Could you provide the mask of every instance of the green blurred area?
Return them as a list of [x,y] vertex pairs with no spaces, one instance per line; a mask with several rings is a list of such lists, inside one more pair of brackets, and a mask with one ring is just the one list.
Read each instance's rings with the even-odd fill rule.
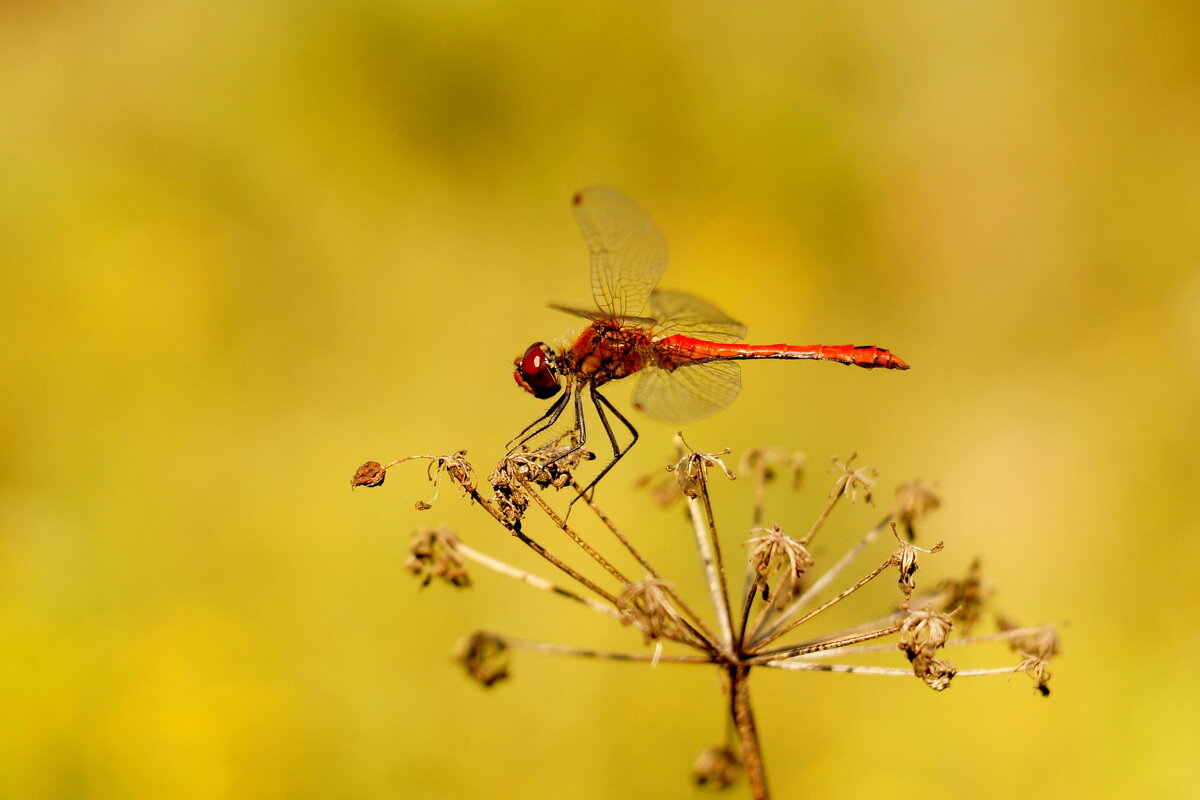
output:
[[[780,446],[809,453],[807,490],[768,509],[784,526],[804,529],[821,503],[828,456],[855,451],[882,471],[878,503],[913,476],[936,482],[945,503],[926,534],[948,547],[921,575],[953,574],[980,554],[1001,606],[1025,622],[1066,621],[1050,699],[1035,698],[1025,678],[961,681],[937,696],[916,681],[820,674],[764,674],[755,687],[768,770],[779,798],[915,791],[933,797],[1184,795],[1200,740],[1200,704],[1193,674],[1200,527],[1191,508],[1200,479],[1200,9],[1195,3],[786,4],[668,3],[143,3],[7,2],[0,19],[0,510],[0,796],[19,798],[688,797],[687,767],[725,732],[719,683],[707,670],[520,656],[513,681],[484,694],[449,662],[456,639],[477,628],[578,645],[639,650],[639,635],[503,579],[480,575],[471,592],[417,588],[402,569],[411,530],[445,521],[476,547],[523,566],[536,563],[445,484],[431,512],[412,510],[432,493],[417,465],[372,492],[347,490],[359,462],[465,449],[483,471],[541,407],[512,385],[510,361],[532,341],[569,335],[578,325],[545,305],[590,303],[586,251],[568,209],[572,191],[595,182],[618,187],[650,211],[672,247],[665,285],[699,293],[750,325],[751,341],[881,344],[915,365],[905,374],[806,364],[748,364],[736,405],[685,430],[700,449]],[[671,427],[635,417],[644,439],[601,489],[606,509],[703,600],[685,525],[626,487],[671,460]],[[732,543],[749,516],[750,487],[739,481],[717,493]],[[880,510],[839,509],[836,536],[847,546]],[[628,388],[616,384],[608,396],[627,408]]]

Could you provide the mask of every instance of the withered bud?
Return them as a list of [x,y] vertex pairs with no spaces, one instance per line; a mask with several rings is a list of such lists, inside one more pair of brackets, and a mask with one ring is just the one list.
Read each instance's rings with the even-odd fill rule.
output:
[[901,485],[896,489],[897,501],[897,507],[894,513],[895,518],[904,530],[908,540],[913,541],[916,537],[915,523],[920,520],[930,512],[940,507],[941,503],[940,499],[933,491],[931,487],[920,481],[912,481]]
[[782,467],[785,472],[791,476],[791,486],[793,490],[798,489],[802,481],[808,457],[802,452],[787,453],[776,448],[757,448],[746,451],[739,463],[739,470],[744,473],[761,470],[764,482],[773,481],[777,476],[777,468]]
[[410,554],[405,564],[408,571],[422,580],[421,586],[427,586],[436,576],[456,587],[463,588],[470,586],[470,580],[465,568],[465,561],[458,551],[458,540],[454,533],[445,527],[435,529],[426,529],[415,532],[410,543]]
[[509,677],[508,667],[510,658],[508,645],[502,637],[489,632],[480,631],[472,634],[460,643],[455,659],[467,672],[469,676],[487,688]]
[[543,489],[551,486],[561,489],[570,483],[572,471],[583,461],[594,460],[595,454],[580,446],[573,432],[565,442],[561,438],[531,451],[524,451],[507,456],[498,469],[504,468],[512,479],[533,483]]
[[979,620],[987,597],[987,593],[982,583],[980,562],[977,558],[971,564],[966,575],[958,580],[945,580],[936,587],[932,602],[939,609],[947,613],[953,612],[958,623],[964,634],[968,633]]
[[674,473],[684,494],[691,498],[697,498],[708,481],[708,468],[717,467],[731,480],[735,480],[735,475],[719,457],[732,452],[727,448],[716,453],[705,453],[694,451],[683,438],[681,433],[677,433],[675,439],[677,446],[688,450],[675,464],[667,466],[667,471]]
[[748,540],[749,550],[749,565],[755,576],[753,585],[760,591],[763,602],[770,602],[770,581],[774,575],[780,574],[782,579],[775,600],[776,607],[782,610],[791,599],[802,592],[802,581],[805,573],[814,563],[813,557],[803,543],[783,533],[779,525],[775,525],[768,529],[755,529],[763,534]]
[[659,473],[640,476],[635,483],[635,488],[644,489],[648,491],[653,502],[662,507],[667,507],[679,500],[683,495],[678,481],[671,476],[661,477]]
[[730,788],[736,781],[741,769],[741,762],[737,754],[729,746],[710,746],[702,750],[696,761],[692,771],[694,782],[699,786],[711,786],[716,789],[723,790]]
[[957,672],[957,668],[949,662],[937,658],[922,651],[911,659],[912,668],[915,675],[925,681],[928,686],[936,691],[942,691],[946,689]]
[[660,579],[648,577],[644,580],[628,583],[617,598],[617,608],[624,623],[634,625],[642,630],[646,641],[659,638],[682,639],[684,634],[680,616],[674,606],[665,582]]
[[876,468],[867,466],[858,468],[852,468],[851,464],[858,454],[853,453],[843,462],[836,456],[831,459],[832,465],[829,472],[839,474],[829,497],[848,496],[851,501],[856,503],[860,490],[865,502],[869,504],[873,504],[873,497],[872,492],[875,484],[874,477],[879,476]]
[[430,479],[436,485],[438,477],[443,470],[467,493],[474,489],[471,464],[465,459],[467,450],[461,450],[451,455],[438,457],[435,462],[430,465]]
[[918,652],[926,652],[932,654],[935,650],[944,646],[948,636],[953,627],[953,623],[949,615],[929,609],[910,611],[901,624],[899,648],[909,655],[910,661]]
[[371,487],[375,487],[383,484],[386,476],[386,470],[379,462],[373,461],[368,461],[361,465],[357,470],[351,481],[352,488],[356,488],[360,486]]
[[[1059,643],[1056,631],[1048,626],[1010,640],[1010,648],[1022,656],[1023,661],[1013,671],[1022,671],[1034,680],[1036,690],[1043,696],[1049,696],[1048,681],[1050,677],[1048,666],[1050,659],[1059,654]],[[1005,618],[998,618],[998,625],[1002,631],[1015,629],[1020,626]]]
[[894,534],[899,544],[897,551],[892,555],[892,564],[898,567],[899,575],[898,585],[904,593],[906,597],[910,597],[915,589],[914,576],[918,568],[917,559],[918,552],[930,554],[938,552],[944,547],[942,541],[929,549],[920,548],[906,541],[900,539],[895,521],[891,525]]
[[419,500],[414,503],[415,510],[422,511],[428,510],[433,507],[431,503],[421,500]]
[[901,624],[899,648],[905,653],[911,664],[915,675],[923,680],[936,691],[943,691],[958,671],[954,665],[935,657],[936,651],[944,646],[953,625],[949,615],[927,609],[909,612]]
[[488,481],[494,489],[493,500],[504,519],[511,524],[517,523],[523,516],[530,502],[522,481],[518,479],[514,473],[514,459],[509,456],[502,460],[488,477]]

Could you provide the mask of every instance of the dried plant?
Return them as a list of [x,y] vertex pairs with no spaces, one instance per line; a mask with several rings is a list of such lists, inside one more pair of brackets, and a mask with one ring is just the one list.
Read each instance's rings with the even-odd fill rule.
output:
[[[815,579],[809,579],[819,560],[809,548],[841,500],[873,502],[878,471],[833,458],[834,483],[821,511],[800,537],[792,537],[781,524],[762,524],[768,487],[782,474],[799,487],[806,459],[771,449],[748,452],[740,465],[755,481],[743,582],[738,603],[732,603],[709,488],[714,477],[735,478],[722,457],[729,454],[694,451],[677,435],[678,459],[667,468],[668,480],[641,481],[659,504],[683,503],[702,562],[715,621],[697,613],[575,481],[571,472],[589,456],[569,440],[505,457],[482,486],[464,453],[411,456],[383,465],[370,461],[357,470],[352,486],[380,486],[388,470],[404,462],[424,461],[435,492],[443,476],[524,546],[531,548],[566,580],[558,583],[515,567],[471,547],[446,528],[422,529],[413,536],[406,568],[425,585],[437,580],[459,589],[471,586],[467,565],[483,567],[586,607],[640,631],[649,652],[599,651],[478,632],[463,641],[457,659],[470,676],[488,688],[510,677],[511,654],[518,650],[612,660],[710,665],[721,671],[732,721],[726,741],[704,748],[692,770],[695,783],[720,789],[729,787],[743,771],[754,798],[767,798],[769,793],[749,691],[749,676],[754,668],[835,672],[882,676],[914,676],[939,692],[961,677],[1025,673],[1042,696],[1048,694],[1048,661],[1060,651],[1056,634],[1050,626],[1023,627],[997,616],[997,633],[973,636],[990,596],[981,579],[978,560],[961,579],[942,581],[925,593],[917,592],[918,561],[943,549],[941,541],[928,548],[916,546],[917,524],[940,504],[930,487],[914,482],[899,487],[895,506]],[[780,641],[891,570],[895,570],[900,596],[890,610],[856,625],[789,644]],[[565,488],[588,508],[613,537],[619,552],[605,555],[553,508],[544,493]],[[563,534],[604,572],[604,579],[591,580],[526,532],[531,510]],[[947,649],[992,641],[1006,641],[1020,659],[1017,663],[991,668],[960,669],[943,657]],[[891,538],[897,543],[876,566],[847,581],[843,576],[875,543]],[[831,657],[897,654],[905,655],[898,665],[828,663]],[[616,562],[634,562],[641,578],[627,575]],[[419,510],[430,509],[432,500],[416,503]]]

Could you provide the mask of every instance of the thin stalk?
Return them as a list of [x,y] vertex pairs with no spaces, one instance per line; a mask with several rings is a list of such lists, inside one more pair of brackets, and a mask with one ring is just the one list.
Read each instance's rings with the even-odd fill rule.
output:
[[588,649],[528,640],[505,638],[504,642],[512,647],[546,654],[572,656],[627,662],[659,662],[701,664],[713,664],[712,659],[707,657],[645,653],[629,653]]
[[[842,638],[785,647],[763,652],[746,661],[754,664],[813,655],[827,651],[836,651],[840,654],[849,651],[849,646],[895,634],[901,629],[897,625]],[[894,645],[889,649],[896,649]]]
[[460,555],[486,568],[534,587],[578,602],[595,611],[620,619],[620,614],[615,607],[604,604],[592,598],[580,595],[557,585],[541,577],[512,566],[459,542],[456,549]]
[[[713,652],[721,650],[716,635],[710,630],[699,615],[695,613],[669,582],[663,580],[663,587],[674,603],[686,618],[684,622]],[[572,485],[580,495],[588,506],[626,549],[638,562],[652,578],[662,580],[660,573],[647,561],[594,501],[591,497],[583,496],[578,484],[572,481]]]
[[[946,648],[974,645],[996,641],[1003,641],[1017,638],[1034,633],[1039,633],[1045,630],[1045,626],[1034,626],[989,634],[948,639],[942,646]],[[804,654],[808,658],[817,658],[847,654],[863,654],[885,652],[891,652],[897,649],[894,644],[881,644],[879,645],[845,646],[838,650],[824,649]],[[899,630],[898,626],[892,630]]]
[[[767,462],[764,454],[760,454],[754,461],[754,498],[752,516],[751,530],[761,527],[765,507],[766,489]],[[740,650],[745,641],[748,623],[755,595],[754,578],[755,574],[753,568],[747,563],[743,581],[744,588],[741,617],[738,627],[738,647]]]
[[[765,667],[797,671],[812,671],[838,673],[867,674],[906,677],[914,677],[912,669],[889,667],[881,667],[857,665],[830,664],[795,661],[772,661],[759,665]],[[1011,674],[1018,668],[1007,667],[960,670],[955,675],[955,679],[962,677],[975,677],[988,675]]]
[[631,583],[621,572],[584,540],[561,518],[556,513],[528,481],[522,481],[522,485],[547,516],[563,531],[598,564],[624,585]]
[[[451,480],[455,481],[469,497],[519,540],[562,572],[616,606],[616,597],[605,590],[572,568],[522,531],[520,520],[511,520],[479,493],[472,476],[473,469],[460,452],[454,456],[443,456],[421,455],[398,459],[385,466],[384,470],[401,463],[413,460],[430,460],[430,471],[436,470],[431,477],[435,485],[440,472],[444,469]],[[450,462],[454,464],[456,468],[449,467]]]
[[716,612],[721,633],[721,651],[732,661],[732,630],[728,603],[723,592],[723,580],[719,574],[708,536],[707,527],[703,518],[698,500],[692,497],[686,497],[687,503],[700,556]]
[[582,490],[576,481],[572,480],[571,485],[587,505],[618,540],[621,544],[649,574],[655,577],[660,577],[656,571],[627,538],[620,531],[608,516],[601,510],[592,497],[582,495]]
[[831,513],[839,501],[846,493],[849,487],[849,482],[847,481],[832,494],[824,507],[806,535],[799,541],[806,546],[811,542]]
[[899,676],[912,678],[914,674],[912,668],[879,667],[856,665],[830,664],[792,661],[769,661],[759,666],[796,671],[809,671],[839,673]]
[[[721,591],[721,606],[724,610],[723,615],[728,625],[731,609],[722,556],[710,495],[707,488],[707,481],[700,481],[700,490],[709,537],[711,544]],[[732,643],[732,630],[731,626],[726,640]]]
[[772,606],[767,606],[754,625],[752,641],[760,641],[766,637],[775,638],[779,628],[787,619],[809,603],[817,595],[833,582],[857,557],[878,538],[882,531],[886,529],[892,520],[892,515],[888,514],[884,519],[871,529],[830,568],[803,593],[780,613],[778,618],[763,634],[760,630],[768,620]]
[[866,585],[885,570],[893,565],[893,560],[890,555],[885,561],[857,582],[798,619],[754,641],[749,649],[754,651],[788,633],[836,604]]
[[747,587],[744,593],[742,604],[742,611],[738,631],[738,649],[741,650],[744,646],[750,614],[753,606],[753,602],[757,593],[756,588],[753,583],[753,570],[748,567],[746,576],[744,583]]

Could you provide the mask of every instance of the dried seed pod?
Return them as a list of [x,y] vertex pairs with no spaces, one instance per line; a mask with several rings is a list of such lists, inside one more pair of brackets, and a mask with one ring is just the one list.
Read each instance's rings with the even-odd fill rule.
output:
[[698,497],[702,489],[708,483],[708,469],[712,467],[719,468],[729,480],[735,480],[735,475],[724,463],[720,457],[731,452],[728,448],[715,453],[695,452],[684,440],[681,433],[677,433],[675,439],[678,446],[688,450],[674,465],[668,466],[667,470],[674,473],[684,494],[692,498]]
[[454,533],[446,527],[435,529],[426,529],[415,532],[410,543],[410,554],[405,564],[410,573],[422,579],[422,586],[426,586],[436,577],[458,588],[470,587],[470,579],[466,570],[465,561],[458,551],[459,541]]
[[456,659],[472,678],[488,688],[509,677],[508,667],[510,658],[508,645],[502,637],[490,632],[479,631],[472,634],[460,643]]
[[750,567],[755,576],[754,584],[764,602],[770,602],[770,579],[779,573],[782,577],[775,599],[776,608],[782,610],[791,599],[802,592],[802,579],[814,560],[804,543],[784,534],[778,524],[769,529],[758,529],[762,534],[747,541],[750,549],[748,558]]
[[892,564],[898,567],[900,576],[898,584],[906,597],[910,597],[915,589],[914,576],[918,568],[917,556],[919,552],[930,554],[938,552],[945,546],[940,542],[930,549],[921,548],[901,539],[897,531],[897,526],[894,521],[891,526],[894,535],[899,543],[899,547],[892,557]]
[[873,503],[873,490],[875,483],[874,478],[878,476],[878,471],[875,467],[866,466],[858,468],[851,468],[851,464],[858,454],[853,452],[844,462],[835,456],[831,459],[832,465],[829,472],[839,474],[830,495],[832,499],[841,496],[848,496],[851,502],[856,502],[860,491],[865,502],[869,504]]
[[386,476],[386,470],[379,462],[373,461],[367,461],[358,468],[351,481],[352,489],[360,486],[375,487],[383,484]]
[[660,638],[677,639],[683,638],[684,634],[680,616],[674,605],[665,582],[660,579],[647,577],[645,580],[628,583],[617,599],[617,607],[621,614],[623,622],[634,625],[642,630],[647,641]]
[[699,755],[692,770],[693,780],[699,786],[711,786],[716,789],[723,790],[730,788],[736,781],[742,767],[741,761],[736,753],[731,747],[725,745],[705,747]]

